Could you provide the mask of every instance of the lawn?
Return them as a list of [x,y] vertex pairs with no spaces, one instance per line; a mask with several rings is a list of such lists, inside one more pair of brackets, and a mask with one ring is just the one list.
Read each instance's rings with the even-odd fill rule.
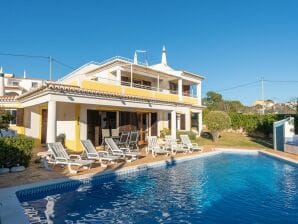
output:
[[202,137],[198,138],[197,141],[199,145],[213,147],[220,147],[239,148],[257,148],[266,149],[271,148],[273,147],[272,142],[272,140],[257,138],[249,137],[241,134],[235,133],[229,133],[225,132],[227,133],[221,133],[219,140],[215,143],[210,139]]

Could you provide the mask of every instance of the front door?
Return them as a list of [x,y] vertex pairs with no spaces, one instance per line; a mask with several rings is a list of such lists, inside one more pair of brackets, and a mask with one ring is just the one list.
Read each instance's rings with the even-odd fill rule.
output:
[[92,143],[96,146],[100,145],[101,131],[101,117],[98,110],[87,110],[87,138],[91,140]]
[[42,120],[41,135],[41,144],[45,144],[46,143],[47,133],[47,118],[48,110],[46,109],[42,109]]

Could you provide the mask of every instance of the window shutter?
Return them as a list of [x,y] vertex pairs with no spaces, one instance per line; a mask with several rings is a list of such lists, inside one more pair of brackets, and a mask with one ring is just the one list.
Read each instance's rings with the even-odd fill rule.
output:
[[16,112],[16,125],[19,126],[23,126],[24,120],[24,108],[18,108]]
[[181,130],[185,130],[185,114],[181,114],[180,117],[180,128]]

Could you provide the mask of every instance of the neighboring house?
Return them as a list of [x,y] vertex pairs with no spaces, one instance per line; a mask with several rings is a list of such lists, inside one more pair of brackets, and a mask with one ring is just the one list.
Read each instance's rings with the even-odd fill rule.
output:
[[[11,96],[17,96],[22,94],[35,88],[42,86],[42,83],[45,81],[41,79],[30,78],[26,78],[26,76],[24,73],[24,77],[15,77],[15,75],[13,74],[4,73],[4,95]],[[1,93],[0,95],[1,97]]]
[[151,66],[120,57],[115,57],[100,63],[92,62],[86,64],[55,82],[47,82],[41,87],[27,92],[17,97],[0,97],[0,103],[4,105],[15,104],[19,107],[16,121],[19,133],[35,138],[37,144],[55,142],[57,134],[66,134],[66,146],[70,149],[77,150],[81,149],[80,140],[91,139],[96,146],[102,142],[103,132],[108,130],[113,136],[123,131],[140,130],[140,143],[145,143],[148,136],[153,135],[160,135],[160,131],[166,128],[170,128],[172,136],[176,136],[176,130],[182,130],[189,131],[195,128],[199,133],[202,129],[201,81],[205,78],[191,72],[175,70],[167,65],[165,48],[163,50],[161,63]]
[[274,101],[270,100],[256,100],[253,105],[254,106],[261,105],[259,106],[264,106],[266,108],[270,108],[274,107],[275,104]]
[[23,94],[24,93],[36,88],[41,87],[44,81],[44,80],[32,78],[26,78],[26,74],[24,71],[24,76],[23,78],[19,77],[15,77],[15,75],[13,74],[8,73],[4,73],[2,68],[0,68],[0,73],[2,77],[0,77],[0,96],[5,103],[1,102],[1,99],[0,102],[0,109],[3,108],[11,114],[11,119],[10,124],[12,129],[17,129],[16,124],[16,111],[19,106],[19,104],[15,99],[15,97]]

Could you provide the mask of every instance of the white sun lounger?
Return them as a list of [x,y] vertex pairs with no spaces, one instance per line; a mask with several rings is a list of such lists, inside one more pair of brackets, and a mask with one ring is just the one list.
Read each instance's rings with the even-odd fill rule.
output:
[[132,160],[136,160],[140,155],[140,153],[136,152],[131,152],[129,148],[127,148],[121,147],[120,149],[112,138],[105,138],[105,141],[108,147],[108,150],[110,150],[111,154],[116,156],[120,156],[126,158],[131,158],[126,161],[131,162]]
[[187,153],[189,150],[185,148],[183,148],[181,144],[177,144],[177,142],[175,138],[170,135],[166,135],[165,138],[165,147],[168,151],[169,149],[174,156],[177,152]]
[[148,147],[147,152],[152,152],[152,156],[154,157],[159,154],[165,154],[167,157],[169,154],[169,152],[162,147],[158,145],[157,140],[157,136],[149,136],[148,139]]
[[90,160],[97,160],[101,162],[105,161],[108,162],[114,162],[118,160],[121,160],[121,157],[119,156],[111,155],[106,151],[97,151],[91,141],[89,139],[87,140],[81,140],[81,144],[82,144],[84,150],[83,155],[84,155]]
[[90,170],[92,163],[93,163],[95,162],[92,160],[84,160],[79,156],[81,155],[68,155],[62,144],[59,142],[55,143],[49,143],[47,144],[49,153],[50,153],[47,162],[51,164],[54,164],[54,166],[59,164],[62,165],[67,165],[70,173],[77,173],[77,171],[72,169],[71,166],[84,167],[88,167]]
[[197,145],[199,144],[195,143],[192,143],[190,140],[188,135],[180,135],[180,138],[182,143],[182,147],[187,149],[190,151],[188,152],[199,151],[203,151],[203,148]]

